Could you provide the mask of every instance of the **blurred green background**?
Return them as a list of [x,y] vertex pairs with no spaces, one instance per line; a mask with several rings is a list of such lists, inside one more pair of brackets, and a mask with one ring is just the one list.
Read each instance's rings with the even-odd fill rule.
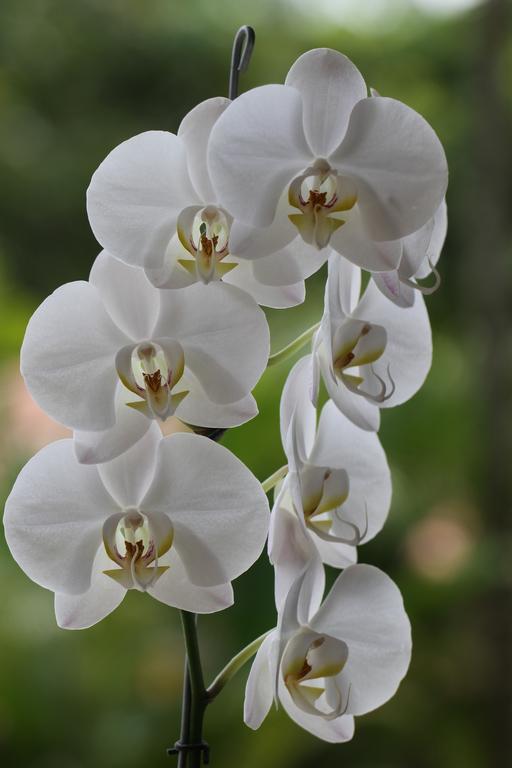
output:
[[[466,9],[463,2],[359,1],[249,0],[0,0],[0,355],[1,397],[0,470],[2,493],[7,494],[20,467],[37,448],[63,434],[30,403],[17,374],[17,356],[27,318],[43,297],[65,281],[86,277],[98,249],[85,218],[85,192],[90,176],[109,150],[126,138],[150,128],[176,130],[182,116],[200,100],[226,92],[232,34],[241,23],[255,25],[258,40],[249,72],[242,77],[242,89],[266,82],[281,82],[295,57],[309,48],[328,45],[349,54],[378,92],[400,98],[424,114],[438,132],[446,148],[451,169],[449,238],[441,261],[442,288],[429,299],[435,346],[434,365],[426,385],[412,402],[384,414],[381,437],[393,471],[394,497],[388,524],[378,539],[360,549],[360,560],[382,566],[401,587],[413,625],[414,653],[409,675],[390,704],[358,720],[354,741],[330,747],[300,730],[281,712],[272,712],[257,734],[242,725],[244,670],[207,714],[206,726],[214,766],[301,768],[322,764],[350,768],[471,768],[512,765],[512,213],[511,106],[512,38],[509,1],[493,0]],[[55,626],[51,595],[31,583],[15,565],[2,539],[0,554],[0,764],[5,768],[123,768],[173,766],[164,749],[178,737],[182,655],[178,614],[143,595],[130,592],[121,608],[94,629],[66,633]],[[210,677],[244,644],[274,624],[271,569],[264,558],[235,584],[237,605],[224,613],[199,620],[206,674]],[[261,412],[257,420],[228,434],[224,441],[263,479],[283,463],[277,421],[279,394],[289,366],[284,365],[265,374],[256,392]],[[275,350],[320,316],[323,273],[309,281],[306,303],[295,310],[269,312]]]

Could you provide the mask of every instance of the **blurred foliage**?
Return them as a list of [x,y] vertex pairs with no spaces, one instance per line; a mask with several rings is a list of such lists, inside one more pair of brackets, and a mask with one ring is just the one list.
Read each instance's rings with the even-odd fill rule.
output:
[[[482,33],[481,10],[439,21],[408,10],[393,24],[356,33],[315,14],[313,4],[294,5],[292,1],[121,0],[1,0],[0,13],[0,353],[6,389],[26,322],[36,303],[66,280],[85,279],[98,249],[87,223],[84,194],[91,174],[110,149],[133,134],[152,128],[176,130],[182,116],[198,101],[225,92],[232,34],[240,23],[256,26],[257,44],[249,72],[242,76],[242,88],[282,80],[294,58],[309,47],[330,46],[349,54],[378,92],[400,98],[421,112],[435,126],[447,150],[452,176],[449,198],[450,231],[442,262],[443,289],[429,299],[435,344],[434,365],[427,384],[412,402],[384,415],[381,437],[393,471],[394,495],[391,517],[380,537],[360,550],[360,559],[383,567],[400,584],[413,625],[415,648],[411,669],[396,698],[381,710],[359,719],[353,743],[334,747],[317,741],[290,722],[282,712],[272,712],[256,735],[242,725],[243,672],[206,716],[213,765],[279,768],[308,768],[315,762],[359,768],[475,768],[489,765],[490,728],[497,709],[481,705],[494,697],[488,673],[489,658],[504,651],[490,642],[478,613],[501,577],[494,564],[499,532],[487,530],[482,502],[484,477],[481,403],[475,373],[480,362],[466,276],[471,228],[480,226],[479,201],[490,192],[485,179],[474,179],[477,51]],[[178,615],[144,595],[129,593],[120,610],[87,632],[66,633],[55,627],[51,596],[27,580],[2,542],[0,561],[3,612],[0,624],[0,764],[6,768],[129,768],[171,765],[163,750],[178,737],[182,658]],[[271,569],[264,558],[235,584],[237,604],[227,612],[199,620],[207,675],[213,675],[233,652],[274,623]],[[284,461],[278,433],[279,396],[289,365],[267,371],[256,391],[261,416],[227,435],[224,441],[262,480]],[[324,273],[310,280],[305,305],[285,312],[269,311],[274,349],[319,318]],[[31,449],[18,446],[10,413],[4,404],[0,467],[5,495]],[[501,59],[501,96],[507,109],[512,100],[509,81],[512,47],[510,34]],[[501,766],[511,763],[512,755],[502,754]],[[502,681],[510,699],[512,680]],[[481,255],[492,268],[493,253]]]

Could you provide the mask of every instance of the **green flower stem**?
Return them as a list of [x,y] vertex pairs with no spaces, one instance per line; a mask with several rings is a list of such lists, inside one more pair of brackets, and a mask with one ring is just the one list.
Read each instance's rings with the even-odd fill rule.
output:
[[268,631],[254,640],[233,657],[224,668],[217,676],[208,688],[206,692],[209,702],[213,700],[223,689],[231,679],[257,651],[269,633]]
[[321,322],[318,322],[298,336],[298,337],[282,349],[270,356],[267,364],[267,368],[278,364],[288,359],[289,358],[303,347],[310,341],[317,330],[319,329]]
[[[187,658],[187,668],[188,674],[184,682],[184,710],[182,714],[182,734],[186,737],[182,744],[192,744],[197,745],[202,742],[202,734],[204,713],[208,703],[208,699],[205,688],[198,641],[197,628],[197,618],[195,614],[185,611],[180,611]],[[197,748],[188,752],[184,751],[179,754],[179,768],[201,768],[202,751]],[[190,685],[189,707],[187,712],[186,699],[187,677]]]
[[279,481],[285,477],[288,472],[288,465],[284,465],[270,476],[264,481],[262,483],[262,487],[265,493],[267,493],[275,487]]

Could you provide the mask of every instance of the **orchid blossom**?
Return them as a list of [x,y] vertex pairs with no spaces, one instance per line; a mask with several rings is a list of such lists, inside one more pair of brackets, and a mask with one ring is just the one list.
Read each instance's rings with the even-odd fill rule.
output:
[[447,167],[443,149],[434,131],[418,113],[395,99],[369,96],[363,77],[348,58],[331,49],[316,49],[303,54],[290,69],[284,85],[264,85],[243,94],[224,111],[212,129],[209,147],[209,169],[219,200],[246,229],[236,233],[236,243],[242,243],[254,228],[260,228],[283,248],[299,234],[304,242],[321,251],[328,245],[358,266],[374,272],[396,270],[401,260],[401,238],[419,229],[433,216],[444,196],[447,183]]
[[[245,724],[255,729],[262,724],[275,697],[290,717],[306,730],[327,741],[342,742],[352,738],[354,731],[354,716],[362,715],[382,705],[394,695],[408,668],[411,652],[410,626],[398,588],[381,570],[367,565],[352,565],[341,573],[322,604],[318,605],[317,592],[306,582],[308,573],[299,576],[289,591],[280,614],[277,628],[266,637],[256,656],[247,682],[244,713]],[[299,608],[305,590],[310,603],[310,614],[306,620]]]
[[268,529],[268,505],[260,485],[247,468],[226,449],[201,436],[180,433],[164,438],[154,422],[140,441],[120,457],[100,465],[88,466],[77,462],[71,439],[58,441],[40,450],[21,471],[6,504],[4,522],[8,545],[15,559],[32,580],[55,593],[55,607],[58,624],[66,628],[83,628],[101,620],[119,605],[128,589],[143,591],[169,605],[201,614],[224,609],[233,601],[230,581],[246,570],[260,556]]
[[[21,369],[29,390],[41,407],[56,420],[78,431],[79,459],[89,463],[112,458],[142,436],[153,418],[163,421],[175,413],[184,422],[207,427],[229,427],[245,422],[258,412],[250,392],[266,367],[269,344],[268,326],[262,311],[248,294],[233,286],[218,284],[210,286],[194,285],[184,291],[158,291],[147,279],[142,269],[128,266],[103,251],[95,261],[88,282],[79,281],[62,286],[43,302],[29,322],[21,352]],[[128,418],[117,418],[115,413],[128,408],[135,412]]]
[[246,247],[255,248],[263,258],[256,263],[244,258],[244,250],[234,250],[230,236],[231,228],[236,225],[231,214],[218,201],[206,163],[208,140],[212,128],[231,102],[219,97],[202,102],[186,115],[175,134],[163,131],[148,131],[125,141],[111,152],[93,175],[87,197],[89,219],[96,238],[111,254],[129,264],[143,267],[156,287],[177,289],[199,282],[206,284],[220,280],[235,285],[251,294],[258,303],[277,308],[289,307],[302,302],[305,294],[304,279],[317,269],[324,260],[305,246],[281,248],[256,230]]
[[376,434],[362,430],[340,413],[332,401],[326,402],[316,425],[316,410],[311,400],[311,357],[307,356],[298,361],[289,374],[281,399],[281,437],[288,461],[288,473],[277,493],[272,513],[269,540],[269,557],[275,568],[276,604],[281,605],[292,583],[311,559],[305,539],[310,539],[323,562],[334,567],[344,568],[357,560],[357,546],[373,538],[382,527],[388,514],[391,498],[391,478],[384,451]]
[[329,274],[326,287],[324,316],[313,346],[314,388],[313,399],[316,400],[320,374],[330,397],[341,412],[363,430],[377,431],[380,421],[380,408],[396,406],[411,398],[422,385],[430,368],[432,355],[432,345],[430,325],[423,297],[419,294],[411,308],[400,308],[386,298],[371,280],[360,298],[361,271],[332,252],[329,258]]

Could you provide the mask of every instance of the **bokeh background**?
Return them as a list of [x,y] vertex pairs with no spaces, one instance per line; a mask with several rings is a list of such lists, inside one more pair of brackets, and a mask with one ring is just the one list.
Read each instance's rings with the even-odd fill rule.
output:
[[[242,89],[266,82],[281,82],[294,59],[307,48],[328,45],[349,54],[378,92],[405,100],[435,126],[446,148],[451,169],[449,236],[441,263],[443,286],[429,301],[435,344],[434,364],[425,388],[408,404],[384,414],[381,436],[393,471],[394,495],[390,518],[381,536],[360,550],[360,560],[382,566],[401,586],[414,629],[414,654],[410,671],[397,696],[385,707],[358,720],[355,739],[347,745],[329,746],[301,731],[281,712],[273,712],[256,735],[241,723],[245,670],[223,693],[206,720],[214,767],[308,768],[314,764],[355,768],[480,768],[512,766],[512,294],[512,84],[512,35],[509,0],[472,3],[467,0],[314,0],[20,0],[0,0],[0,483],[5,496],[21,466],[40,446],[64,434],[32,404],[19,378],[17,357],[27,319],[38,303],[61,283],[86,277],[98,249],[85,218],[85,192],[90,176],[107,152],[121,141],[148,128],[176,129],[182,116],[198,101],[226,92],[232,34],[241,23],[255,25],[258,40],[249,72],[242,77]],[[68,633],[55,627],[51,594],[33,585],[15,565],[2,539],[0,546],[0,764],[5,768],[129,768],[172,766],[164,751],[178,737],[182,652],[178,614],[143,595],[131,592],[120,609],[94,629]],[[206,673],[209,678],[244,644],[274,624],[271,569],[264,558],[236,583],[236,607],[199,621]],[[261,413],[255,421],[228,434],[224,441],[263,479],[284,462],[278,434],[278,399],[289,365],[267,371],[256,391]],[[309,281],[306,303],[295,310],[268,312],[275,350],[320,317],[323,273]]]

